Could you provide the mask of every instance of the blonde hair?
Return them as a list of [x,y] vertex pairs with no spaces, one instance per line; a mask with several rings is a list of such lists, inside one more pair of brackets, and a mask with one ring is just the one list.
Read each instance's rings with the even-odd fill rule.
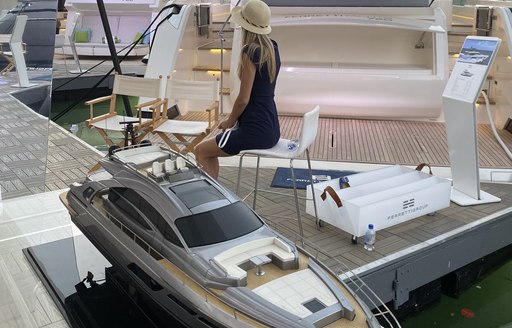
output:
[[242,44],[243,45],[238,68],[238,75],[241,79],[241,74],[244,67],[244,62],[242,58],[245,51],[249,57],[249,58],[253,58],[256,50],[260,49],[259,63],[259,69],[261,69],[266,62],[271,84],[276,78],[276,60],[275,55],[274,46],[271,40],[268,35],[257,34],[243,29]]

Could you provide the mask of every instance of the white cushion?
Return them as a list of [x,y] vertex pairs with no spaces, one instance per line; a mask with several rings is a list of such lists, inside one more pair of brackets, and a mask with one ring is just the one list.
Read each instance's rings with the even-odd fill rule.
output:
[[[126,124],[119,124],[122,122],[137,122],[132,124],[135,126],[139,126],[139,119],[135,117],[126,116],[120,115],[116,115],[103,120],[92,123],[94,127],[105,130],[118,131],[125,131]],[[142,118],[142,124],[146,123],[151,119]]]
[[246,277],[246,271],[240,268],[239,265],[248,261],[251,257],[259,255],[272,255],[284,262],[295,260],[295,255],[290,247],[281,240],[275,237],[268,237],[255,240],[233,247],[219,254],[213,258],[213,261],[220,267],[230,276],[238,279],[242,279]]
[[163,150],[158,146],[144,146],[146,147],[141,147],[124,150],[119,151],[114,153],[117,158],[126,163],[132,163],[138,166],[147,163],[151,163],[155,161],[161,160],[169,157],[169,153]]
[[162,132],[170,134],[174,134],[174,133],[186,135],[197,135],[205,132],[208,127],[208,122],[187,121],[171,120],[166,120],[163,124],[159,125],[154,131],[158,132]]

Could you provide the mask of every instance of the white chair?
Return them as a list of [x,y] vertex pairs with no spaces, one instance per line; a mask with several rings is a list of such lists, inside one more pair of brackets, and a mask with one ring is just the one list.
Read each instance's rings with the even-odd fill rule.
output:
[[[25,47],[23,43],[22,38],[26,25],[29,16],[21,15],[16,17],[15,24],[11,34],[6,34],[2,35],[0,46],[0,54],[8,61],[8,65],[0,72],[3,76],[4,75],[16,67],[16,62],[26,70],[23,54],[26,52]],[[4,45],[9,45],[10,50],[4,50]]]
[[[29,82],[24,54],[26,53],[26,49],[22,39],[28,19],[28,16],[24,15],[18,15],[15,20],[15,23],[11,34],[0,34],[0,54],[8,60],[8,64],[0,73],[3,75],[9,72],[16,67],[16,71],[19,83],[12,86],[25,88],[37,85]],[[4,43],[8,43],[10,50],[6,51],[3,48]]]
[[[136,134],[136,143],[140,142],[145,135],[149,132],[150,119],[142,118],[142,109],[149,108],[160,111],[161,101],[160,94],[161,78],[145,78],[115,74],[112,95],[101,97],[85,102],[89,109],[89,118],[85,121],[89,128],[95,128],[104,139],[109,146],[115,145],[109,136],[108,131],[115,131],[127,133],[130,131],[128,124],[133,124],[133,130]],[[146,97],[150,100],[135,106],[137,113],[137,117],[123,115],[119,115],[116,108],[116,99],[121,96]],[[102,115],[95,116],[94,109],[94,105],[109,101],[109,112]],[[123,147],[123,140],[118,145]]]
[[[303,117],[301,133],[299,140],[299,145],[293,150],[288,150],[288,143],[292,140],[281,138],[275,146],[269,149],[259,149],[247,150],[240,152],[240,159],[236,192],[238,195],[240,185],[243,159],[245,155],[252,155],[257,156],[256,174],[255,179],[253,205],[255,210],[258,191],[263,191],[277,193],[272,191],[258,189],[258,182],[260,157],[268,157],[290,159],[290,167],[292,174],[292,181],[298,222],[301,236],[303,235],[302,223],[300,215],[299,202],[293,165],[293,160],[299,157],[305,152],[308,165],[310,183],[313,181],[311,170],[311,164],[309,154],[309,148],[316,138],[318,127],[320,109],[318,105],[314,109],[304,114]],[[315,196],[313,192],[313,202],[315,205],[315,216],[316,222],[318,225]]]
[[65,39],[65,35],[63,34],[56,34],[55,39],[55,47],[54,45],[55,50],[60,49],[62,53],[62,56],[64,60],[65,68],[67,74],[67,70],[68,72],[66,56],[64,52]]
[[[219,107],[220,93],[218,81],[196,81],[168,79],[166,89],[166,98],[169,103],[165,104],[162,112],[154,111],[152,119],[152,132],[160,137],[169,147],[178,152],[184,153],[193,152],[194,147],[210,133],[217,123],[219,115]],[[207,112],[208,116],[208,121],[192,121],[177,119],[168,119],[167,111],[170,105],[180,104],[180,101],[185,101],[185,104],[190,104],[197,105],[193,102],[209,103],[196,110],[192,108],[187,108],[191,111]],[[181,149],[176,145],[184,145]],[[179,118],[183,118],[181,114]],[[170,136],[174,137],[172,140]]]

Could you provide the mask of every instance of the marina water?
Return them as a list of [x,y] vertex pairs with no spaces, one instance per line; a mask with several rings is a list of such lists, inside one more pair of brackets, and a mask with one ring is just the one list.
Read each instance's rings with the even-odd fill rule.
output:
[[400,320],[403,328],[424,328],[428,327],[451,328],[512,328],[512,259],[509,260],[473,284],[467,289],[457,298],[442,295],[440,302],[415,314],[409,315],[404,319]]

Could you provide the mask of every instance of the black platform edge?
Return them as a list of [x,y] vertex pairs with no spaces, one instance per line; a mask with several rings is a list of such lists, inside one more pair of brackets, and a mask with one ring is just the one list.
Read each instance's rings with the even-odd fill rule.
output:
[[53,300],[55,304],[61,313],[68,324],[71,325],[68,317],[64,307],[64,301],[66,300],[61,300],[58,294],[49,281],[44,273],[44,270],[40,266],[37,260],[34,256],[31,251],[31,247],[26,247],[28,248],[21,249],[30,264],[35,273],[39,278]]

